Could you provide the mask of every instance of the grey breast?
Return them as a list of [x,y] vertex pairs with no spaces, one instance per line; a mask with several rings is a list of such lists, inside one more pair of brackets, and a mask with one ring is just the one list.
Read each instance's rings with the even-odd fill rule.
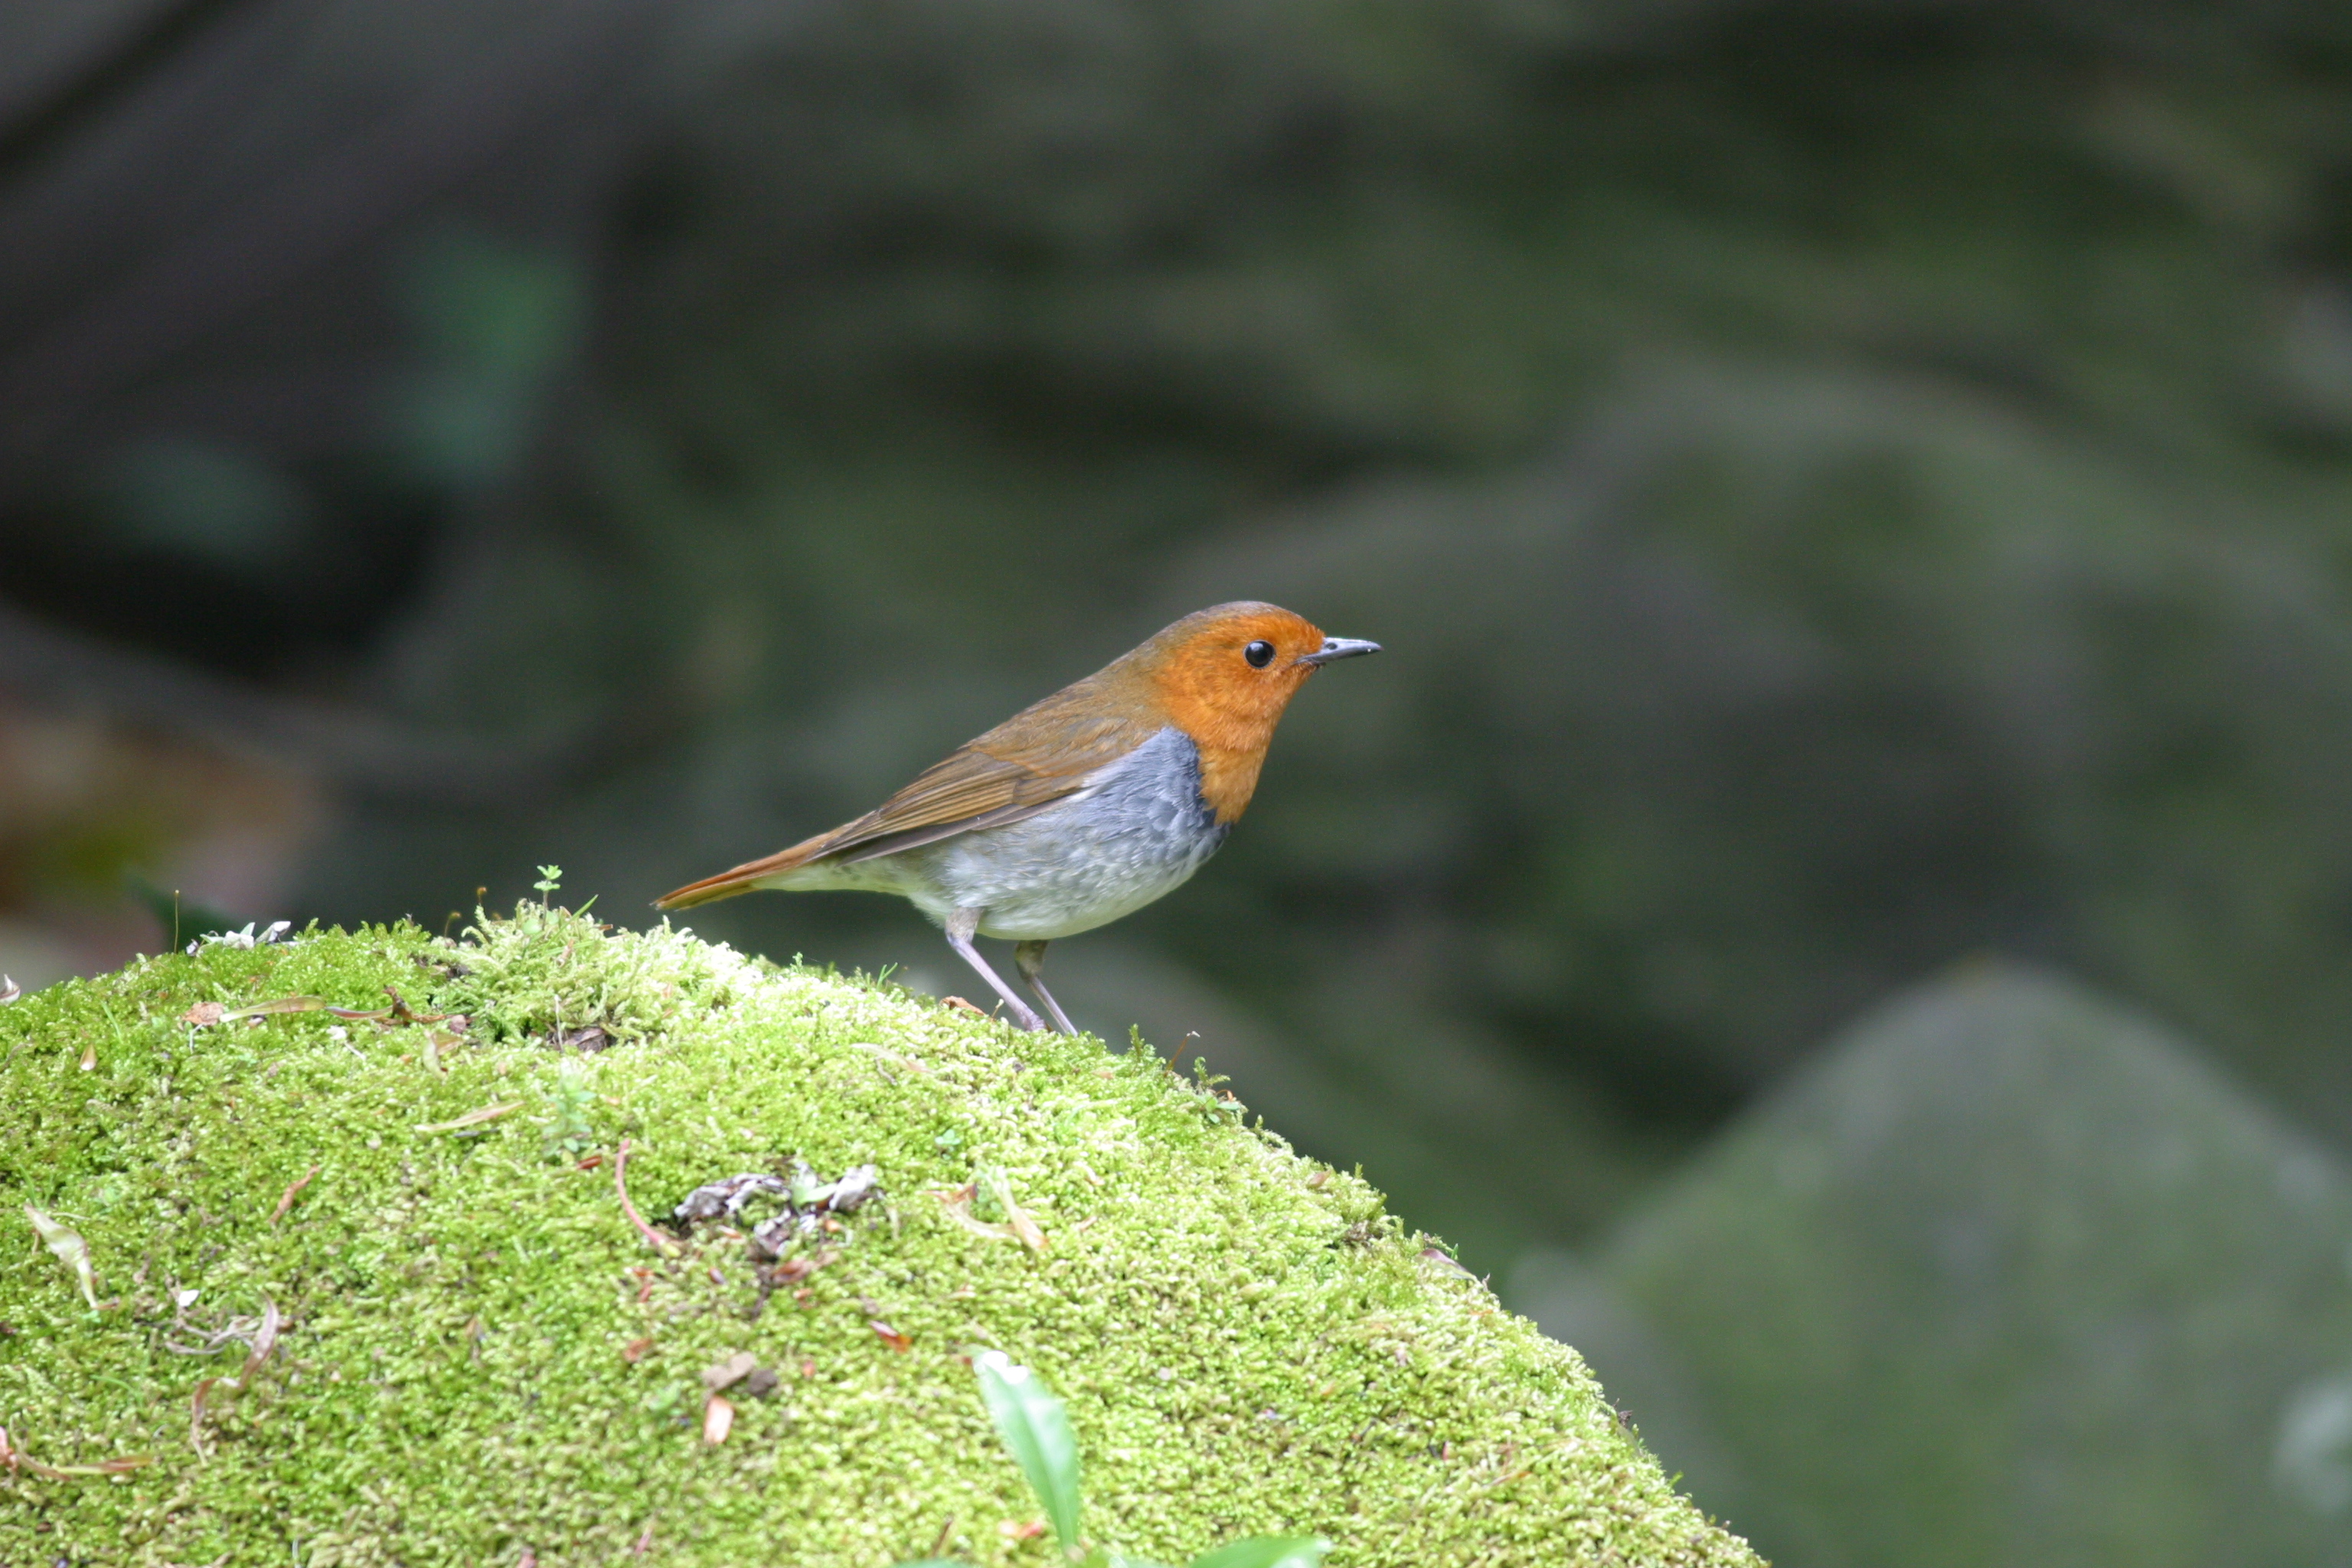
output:
[[955,907],[982,907],[983,934],[1019,940],[1045,940],[1091,929],[1139,909],[1181,884],[1214,852],[1228,833],[1202,797],[1199,750],[1188,735],[1165,727],[1126,756],[1097,772],[1080,793],[1022,822],[965,834],[911,853],[929,858],[927,879]]

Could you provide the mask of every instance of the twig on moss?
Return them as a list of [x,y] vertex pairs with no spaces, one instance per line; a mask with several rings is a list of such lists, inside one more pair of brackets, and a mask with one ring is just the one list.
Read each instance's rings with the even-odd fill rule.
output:
[[281,1195],[270,1217],[269,1224],[274,1227],[283,1219],[302,1190],[320,1173],[322,1167],[315,1163],[309,1168],[308,1172],[287,1187]]
[[154,1463],[155,1455],[124,1456],[107,1459],[95,1466],[56,1466],[43,1463],[12,1446],[5,1429],[0,1427],[0,1470],[13,1471],[23,1469],[47,1479],[63,1480],[79,1477],[118,1476]]
[[420,1133],[434,1134],[467,1129],[498,1119],[521,1108],[524,1102],[519,1100],[478,1108],[449,1121],[417,1126],[413,1130]]
[[191,1400],[190,1444],[200,1461],[208,1462],[211,1456],[204,1442],[204,1429],[212,1414],[211,1397],[215,1388],[225,1392],[224,1408],[250,1388],[254,1379],[275,1351],[282,1319],[274,1300],[265,1297],[263,1316],[254,1328],[247,1356],[235,1379],[214,1377],[198,1381]]
[[616,1149],[614,1158],[614,1184],[616,1194],[624,1212],[641,1236],[658,1252],[666,1256],[670,1253],[674,1242],[648,1224],[633,1204],[625,1189],[625,1177],[626,1161],[630,1151],[630,1142],[625,1137]]

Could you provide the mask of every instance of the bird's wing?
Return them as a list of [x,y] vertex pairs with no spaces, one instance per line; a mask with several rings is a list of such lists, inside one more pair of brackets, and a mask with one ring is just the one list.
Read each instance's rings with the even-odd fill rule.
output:
[[681,888],[656,900],[658,908],[685,908],[751,890],[764,881],[820,858],[849,862],[891,854],[968,831],[1016,822],[1085,787],[1089,774],[1130,752],[1157,728],[1131,710],[1104,713],[1073,689],[1057,693],[954,752],[866,815],[784,850]]

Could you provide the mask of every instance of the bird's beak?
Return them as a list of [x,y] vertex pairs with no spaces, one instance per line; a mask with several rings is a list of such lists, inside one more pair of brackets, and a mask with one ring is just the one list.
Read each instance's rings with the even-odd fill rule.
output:
[[1338,637],[1330,637],[1315,652],[1300,656],[1297,663],[1311,666],[1319,666],[1341,659],[1381,651],[1381,645],[1367,640]]

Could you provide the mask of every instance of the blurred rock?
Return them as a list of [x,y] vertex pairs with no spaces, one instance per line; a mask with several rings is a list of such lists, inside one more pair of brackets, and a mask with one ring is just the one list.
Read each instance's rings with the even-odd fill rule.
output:
[[2256,1106],[2162,1030],[2061,979],[1990,963],[1928,984],[1858,1025],[1822,1060],[1739,1123],[1665,1194],[1637,1212],[1588,1276],[1539,1267],[1522,1272],[1520,1299],[1548,1328],[1579,1342],[1620,1405],[1641,1388],[1658,1402],[1643,1432],[1700,1499],[1789,1568],[1979,1568],[2028,1563],[2049,1568],[2352,1563],[2352,1181],[2337,1163]]

